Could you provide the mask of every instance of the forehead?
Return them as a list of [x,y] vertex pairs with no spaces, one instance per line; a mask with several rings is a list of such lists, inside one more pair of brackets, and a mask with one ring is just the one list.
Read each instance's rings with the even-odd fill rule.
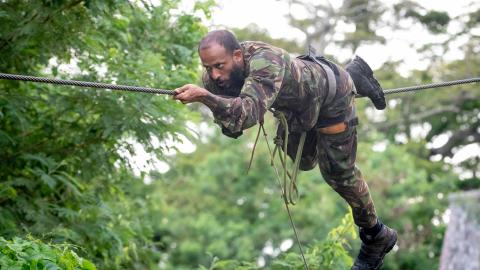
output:
[[216,63],[223,62],[229,59],[231,56],[222,45],[212,42],[207,47],[203,48],[199,51],[199,53],[201,60],[204,65],[212,65]]

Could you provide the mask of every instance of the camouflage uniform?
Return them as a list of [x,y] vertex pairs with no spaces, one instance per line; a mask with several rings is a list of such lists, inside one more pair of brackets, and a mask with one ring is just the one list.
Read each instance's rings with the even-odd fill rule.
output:
[[[346,121],[345,117],[354,109],[354,103],[355,87],[348,73],[340,67],[331,62],[331,66],[337,78],[337,89],[335,97],[329,104],[324,104],[328,89],[327,74],[319,65],[311,61],[291,57],[286,51],[262,42],[242,42],[242,46],[245,64],[245,82],[238,96],[231,96],[212,108],[215,120],[222,128],[223,133],[234,138],[243,130],[263,121],[264,115],[268,109],[272,108],[285,114],[288,121],[288,128],[291,133],[307,132],[316,136],[316,149],[319,159],[319,165],[322,175],[329,185],[347,201],[352,208],[355,222],[359,227],[370,227],[376,224],[377,219],[374,206],[367,185],[360,172],[355,166],[357,139],[355,126],[350,125],[347,130],[341,133],[330,135],[317,132],[318,128],[335,124]],[[222,89],[213,82],[205,73],[203,79],[204,87],[215,95],[228,96],[229,89]],[[304,149],[308,152],[313,149]]]

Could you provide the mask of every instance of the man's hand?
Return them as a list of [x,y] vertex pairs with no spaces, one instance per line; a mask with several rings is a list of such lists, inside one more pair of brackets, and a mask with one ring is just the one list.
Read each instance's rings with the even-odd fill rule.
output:
[[180,101],[185,104],[195,102],[202,102],[202,98],[203,98],[209,95],[209,94],[208,90],[192,84],[188,84],[174,90],[175,92],[173,98]]

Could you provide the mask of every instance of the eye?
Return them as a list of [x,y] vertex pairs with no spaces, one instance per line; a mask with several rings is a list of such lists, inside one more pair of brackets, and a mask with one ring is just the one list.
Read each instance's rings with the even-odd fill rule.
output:
[[218,69],[223,69],[224,65],[225,64],[217,64],[214,66]]
[[206,71],[209,73],[211,72],[212,68],[207,66],[205,66]]

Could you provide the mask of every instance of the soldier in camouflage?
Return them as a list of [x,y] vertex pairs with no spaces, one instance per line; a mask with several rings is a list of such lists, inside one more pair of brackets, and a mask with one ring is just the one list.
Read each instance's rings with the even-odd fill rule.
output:
[[[315,153],[323,177],[330,186],[349,203],[352,210],[355,223],[360,227],[361,249],[352,269],[379,269],[383,262],[383,258],[395,245],[397,237],[396,232],[380,222],[376,214],[375,208],[366,183],[360,171],[355,165],[357,141],[354,98],[359,86],[359,93],[369,96],[377,108],[385,108],[385,103],[381,89],[367,64],[360,59],[356,59],[344,69],[329,61],[323,60],[323,65],[309,57],[291,57],[285,50],[260,42],[238,42],[233,34],[226,30],[216,30],[208,33],[201,41],[198,48],[201,61],[206,70],[203,79],[204,87],[188,84],[176,89],[174,98],[184,103],[197,102],[203,103],[212,111],[216,123],[220,125],[224,134],[235,138],[241,135],[243,130],[263,122],[264,114],[269,110],[281,111],[286,117],[290,134],[308,133],[316,144],[305,151]],[[333,95],[329,88],[332,84],[336,86]],[[335,82],[327,75],[333,71]]]

